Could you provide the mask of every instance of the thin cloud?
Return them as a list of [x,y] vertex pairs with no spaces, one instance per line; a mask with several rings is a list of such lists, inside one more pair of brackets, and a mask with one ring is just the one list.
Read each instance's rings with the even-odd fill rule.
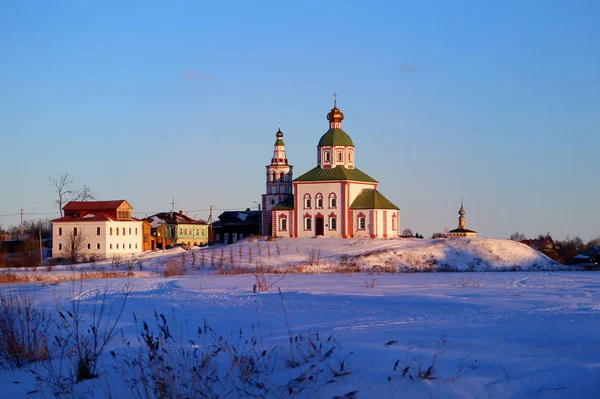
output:
[[189,69],[184,72],[182,76],[185,81],[206,80],[214,80],[213,76],[206,74],[200,72],[194,69]]
[[415,70],[415,68],[411,65],[406,63],[402,63],[397,66],[398,70],[402,72],[414,72]]

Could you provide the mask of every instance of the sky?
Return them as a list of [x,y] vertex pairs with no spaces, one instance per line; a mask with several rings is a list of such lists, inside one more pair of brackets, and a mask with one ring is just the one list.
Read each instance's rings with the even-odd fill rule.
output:
[[505,238],[517,230],[530,237],[549,232],[556,238],[580,236],[585,240],[600,236],[600,193],[598,153],[600,146],[600,7],[599,1],[439,1],[341,2],[247,2],[158,1],[46,2],[5,1],[0,4],[0,226],[18,225],[22,208],[26,219],[57,217],[56,195],[48,179],[67,173],[75,178],[74,189],[89,185],[98,199],[127,199],[139,217],[172,208],[170,202],[192,216],[207,218],[210,205],[216,210],[253,208],[265,189],[265,167],[270,161],[279,119],[296,178],[316,165],[316,144],[328,127],[326,116],[337,92],[337,105],[345,115],[343,128],[355,142],[357,167],[378,180],[380,191],[401,209],[401,226],[426,235],[457,227],[460,202],[464,197],[468,227],[485,237]]

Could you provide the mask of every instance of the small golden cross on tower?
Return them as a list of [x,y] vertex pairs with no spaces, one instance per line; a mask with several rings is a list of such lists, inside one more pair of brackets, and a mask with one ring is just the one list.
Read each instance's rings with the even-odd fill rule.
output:
[[280,130],[281,121],[279,119],[278,124],[278,130]]
[[337,95],[334,91],[333,95],[334,97],[334,108],[336,108],[336,99]]

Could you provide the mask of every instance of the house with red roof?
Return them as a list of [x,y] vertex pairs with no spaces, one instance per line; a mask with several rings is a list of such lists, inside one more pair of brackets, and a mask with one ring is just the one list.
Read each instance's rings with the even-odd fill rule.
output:
[[57,219],[51,220],[53,243],[52,254],[53,258],[89,259],[90,257],[103,258],[122,255],[129,255],[139,253],[143,251],[142,242],[143,233],[142,226],[142,221],[131,216],[133,208],[126,200],[111,200],[109,201],[71,201],[63,207],[64,216]]

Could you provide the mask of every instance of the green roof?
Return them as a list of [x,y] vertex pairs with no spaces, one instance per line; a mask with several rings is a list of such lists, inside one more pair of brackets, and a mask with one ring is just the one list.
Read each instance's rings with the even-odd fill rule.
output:
[[350,209],[353,210],[378,209],[392,209],[399,210],[399,208],[392,203],[380,193],[375,189],[363,189],[351,204]]
[[324,146],[354,146],[353,142],[349,135],[345,133],[342,129],[336,128],[331,128],[322,136],[318,144],[319,147]]
[[349,169],[342,166],[336,166],[335,168],[323,169],[317,166],[294,180],[295,182],[310,181],[329,181],[344,180],[377,183],[377,181],[358,169]]
[[284,142],[283,139],[277,139],[275,143],[275,146],[284,146]]
[[276,210],[293,210],[294,208],[294,196],[292,195],[281,202],[271,209]]

